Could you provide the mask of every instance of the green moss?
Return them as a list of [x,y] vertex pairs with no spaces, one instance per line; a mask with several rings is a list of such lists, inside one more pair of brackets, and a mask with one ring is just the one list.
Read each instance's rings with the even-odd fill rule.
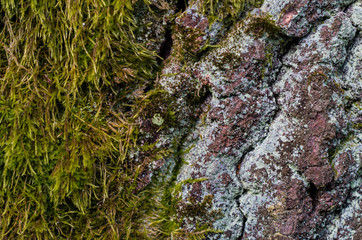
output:
[[177,27],[174,31],[175,35],[174,33],[175,38],[178,38],[179,43],[182,48],[182,51],[177,52],[179,60],[180,59],[186,58],[190,59],[195,58],[195,57],[200,50],[201,52],[202,40],[199,39],[201,39],[206,35],[205,33],[198,29],[189,27]]
[[[203,179],[198,179],[192,180],[191,179],[175,184],[166,184],[167,187],[163,190],[163,195],[160,195],[160,200],[157,205],[152,205],[154,210],[148,213],[150,217],[144,221],[149,223],[148,229],[153,229],[147,232],[149,239],[205,239],[207,235],[214,233],[221,233],[222,231],[215,230],[212,225],[215,220],[221,215],[218,211],[212,209],[212,203],[213,197],[210,195],[206,196],[201,202],[196,201],[194,198],[190,197],[186,200],[183,200],[181,196],[181,190],[184,185],[191,184],[199,181],[203,181]],[[159,189],[159,183],[155,189]],[[189,228],[185,228],[187,222]],[[170,183],[173,181],[167,181]]]
[[362,123],[353,123],[352,126],[353,128],[358,129],[362,129]]
[[[116,0],[72,1],[59,0],[39,1],[26,0],[18,2],[11,0],[0,0],[1,27],[0,38],[0,207],[2,214],[0,221],[0,239],[144,239],[167,238],[174,234],[182,233],[184,237],[202,237],[213,230],[208,225],[196,226],[199,232],[191,233],[183,230],[181,221],[177,217],[177,207],[180,202],[179,185],[175,185],[177,170],[169,180],[155,182],[156,188],[139,189],[140,175],[153,161],[179,154],[175,149],[162,149],[156,147],[158,132],[177,125],[176,98],[153,86],[159,68],[156,54],[146,48],[136,35],[145,32],[138,25],[135,6],[142,10],[142,14],[151,14],[155,6],[150,7],[151,1]],[[196,102],[205,92],[201,89],[198,97],[188,97],[187,101]],[[194,204],[196,208],[209,207],[209,201]],[[164,11],[165,1],[159,0],[156,4]],[[145,219],[153,224],[145,229]],[[153,138],[143,141],[146,133]],[[156,117],[156,124],[146,125]],[[135,154],[143,155],[136,162]],[[182,161],[178,161],[176,169],[180,168]]]
[[240,16],[243,10],[250,7],[257,7],[262,6],[263,0],[201,0],[197,1],[203,13],[208,16],[210,24],[216,21],[221,21],[228,17],[230,17],[235,20]]
[[[138,138],[140,134],[140,118],[148,116],[150,101],[156,101],[155,91],[144,92],[145,87],[152,86],[152,79],[156,78],[156,55],[136,41],[134,34],[138,27],[134,17],[133,0],[93,1],[20,1],[1,0],[0,9],[1,18],[0,49],[0,173],[0,207],[2,214],[0,221],[0,239],[48,239],[52,238],[69,239],[130,239],[137,235],[139,223],[146,196],[137,190],[138,174],[152,161],[168,155],[168,150],[155,148],[155,144],[140,144]],[[137,151],[147,153],[147,160],[135,163],[129,154]],[[164,120],[172,121],[172,111],[166,108],[158,112]],[[149,0],[138,4],[150,5]]]
[[310,86],[313,82],[322,81],[326,81],[328,80],[328,76],[322,71],[315,71],[313,72],[309,75],[307,79],[308,81],[307,85]]
[[352,132],[349,133],[349,134],[345,136],[346,137],[342,139],[337,146],[334,147],[329,149],[328,152],[328,158],[327,156],[328,161],[332,168],[334,175],[335,179],[339,178],[338,177],[338,172],[335,168],[335,164],[334,161],[335,161],[337,156],[340,154],[343,149],[345,149],[347,143],[352,142],[355,137],[354,133]]
[[[220,233],[211,226],[213,222],[219,215],[218,211],[212,210],[212,196],[207,196],[203,201],[198,202],[190,198],[186,202],[182,197],[182,188],[186,185],[207,180],[205,179],[189,179],[177,183],[177,178],[181,168],[185,163],[182,156],[190,150],[193,146],[184,151],[174,149],[172,156],[175,165],[170,164],[166,172],[172,172],[172,174],[165,176],[157,172],[153,177],[152,183],[143,191],[138,195],[142,197],[142,206],[137,210],[141,213],[135,227],[138,231],[133,234],[133,239],[201,239],[205,239],[208,233]],[[190,224],[192,228],[185,228],[185,218],[196,217],[198,220]],[[179,146],[175,143],[171,145]],[[186,205],[186,209],[181,207]]]
[[262,15],[260,16],[249,16],[250,22],[247,24],[245,32],[249,34],[251,34],[258,38],[262,37],[265,33],[270,38],[280,38],[283,34],[281,28],[277,26],[275,22],[270,15]]
[[178,122],[176,121],[179,114],[177,111],[178,107],[176,100],[176,98],[165,91],[161,90],[156,87],[156,88],[150,91],[142,97],[134,102],[136,103],[132,107],[134,108],[136,113],[133,117],[139,119],[140,123],[140,128],[141,132],[140,137],[144,139],[144,140],[148,138],[147,136],[151,137],[151,143],[154,136],[158,136],[160,130],[165,130],[169,129],[173,127],[177,127]]

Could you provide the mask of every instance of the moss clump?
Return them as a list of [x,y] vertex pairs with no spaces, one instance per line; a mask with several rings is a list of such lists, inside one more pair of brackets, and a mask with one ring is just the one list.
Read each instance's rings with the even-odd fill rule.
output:
[[322,71],[315,71],[313,72],[308,76],[307,81],[308,79],[307,85],[310,86],[316,82],[326,82],[328,80],[328,76]]
[[200,30],[196,28],[186,27],[178,27],[174,30],[175,34],[174,35],[176,39],[175,44],[180,46],[180,47],[179,51],[175,54],[177,58],[181,60],[185,58],[187,60],[191,59],[190,60],[194,59],[198,52],[201,51],[202,46],[205,40],[204,39],[206,34]]
[[[158,68],[156,54],[146,48],[136,35],[140,32],[134,7],[142,8],[142,14],[152,14],[149,0],[70,1],[60,0],[37,1],[27,0],[17,2],[13,0],[0,0],[0,92],[0,210],[2,214],[0,221],[0,239],[154,239],[153,236],[167,237],[183,228],[178,221],[170,227],[160,222],[153,222],[154,228],[145,229],[143,220],[149,218],[152,213],[161,213],[162,219],[176,219],[176,204],[179,200],[178,194],[168,194],[173,185],[158,190],[138,188],[142,173],[152,161],[171,155],[174,149],[160,149],[156,147],[156,139],[139,140],[146,132],[154,137],[162,127],[174,126],[176,117],[172,107],[175,99],[164,92],[154,88],[153,84]],[[151,1],[164,10],[166,1]],[[160,125],[152,123],[153,116],[165,121]],[[153,229],[163,229],[161,234],[154,234]],[[152,122],[149,130],[147,122]],[[163,200],[158,204],[158,196]],[[170,181],[175,182],[174,176]]]
[[135,102],[138,109],[136,116],[140,122],[140,133],[139,137],[142,138],[142,142],[147,142],[153,144],[157,139],[160,134],[160,130],[166,130],[173,127],[177,127],[177,121],[176,121],[178,113],[176,110],[178,105],[175,98],[165,91],[161,90],[156,87],[156,88],[150,91],[141,98]]
[[209,19],[210,23],[212,23],[215,21],[221,21],[230,16],[231,18],[236,19],[238,18],[243,10],[250,7],[257,7],[262,6],[263,0],[201,0],[197,1],[203,13],[207,15]]
[[[215,230],[212,225],[215,220],[221,215],[218,211],[212,209],[212,203],[213,197],[210,195],[206,196],[201,202],[197,202],[194,198],[190,197],[187,201],[183,200],[181,196],[181,190],[184,185],[205,180],[203,179],[196,179],[192,180],[190,179],[176,184],[167,184],[155,205],[154,210],[148,213],[149,218],[145,219],[145,223],[148,223],[148,233],[149,239],[167,239],[171,236],[171,239],[192,239],[199,240],[204,239],[209,235],[215,233],[222,233],[222,231]],[[158,190],[161,185],[157,185]],[[150,236],[149,233],[154,233]]]
[[[0,207],[2,214],[0,221],[0,239],[49,239],[53,238],[76,239],[129,239],[138,232],[137,223],[143,213],[145,197],[136,190],[139,174],[149,162],[165,154],[165,150],[156,148],[151,144],[140,144],[138,138],[140,130],[140,117],[146,112],[141,103],[149,94],[140,90],[150,86],[157,70],[155,54],[136,41],[134,33],[137,29],[133,0],[89,1],[73,0],[21,1],[1,0],[0,7],[0,60],[0,195]],[[148,152],[147,161],[134,162],[129,153],[134,151]],[[148,6],[152,2],[145,0],[137,3]]]
[[188,197],[188,202],[184,201],[180,201],[178,205],[178,213],[179,217],[188,219],[186,220],[193,225],[197,225],[203,228],[212,228],[212,224],[216,219],[220,217],[221,213],[215,210],[210,210],[212,209],[213,195],[207,195],[200,203],[193,197]]
[[256,37],[259,38],[263,36],[265,33],[270,38],[275,38],[277,39],[284,35],[283,34],[282,31],[280,27],[276,25],[275,21],[273,20],[271,16],[266,14],[267,15],[253,16],[249,16],[248,18],[250,22],[246,25],[246,27],[245,31],[247,34],[251,34]]

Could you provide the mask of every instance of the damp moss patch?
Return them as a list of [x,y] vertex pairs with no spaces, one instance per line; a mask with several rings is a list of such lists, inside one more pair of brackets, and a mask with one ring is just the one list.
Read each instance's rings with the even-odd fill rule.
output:
[[[135,7],[142,5],[142,14],[154,14],[157,8],[167,11],[166,6],[171,6],[176,1],[124,0],[110,0],[74,1],[56,0],[38,1],[26,0],[18,2],[13,0],[0,0],[0,104],[0,210],[2,214],[0,220],[0,239],[151,239],[155,236],[167,238],[177,231],[190,239],[198,234],[197,239],[202,239],[207,232],[212,232],[210,223],[195,234],[182,230],[182,221],[176,221],[172,227],[162,228],[162,223],[158,221],[159,227],[145,229],[144,220],[151,218],[150,214],[161,214],[162,219],[177,219],[176,206],[179,201],[176,189],[172,195],[165,194],[172,188],[137,188],[141,172],[153,161],[173,155],[174,149],[158,149],[154,141],[140,143],[143,122],[150,121],[156,126],[150,128],[151,134],[175,124],[175,114],[171,108],[159,108],[173,100],[153,85],[160,67],[157,63],[157,54],[147,48],[136,34],[141,32]],[[173,202],[166,211],[162,204],[156,204],[159,197],[167,195],[167,202]],[[136,153],[147,153],[145,160],[136,161],[132,156]],[[162,234],[153,232],[154,229],[163,229]]]

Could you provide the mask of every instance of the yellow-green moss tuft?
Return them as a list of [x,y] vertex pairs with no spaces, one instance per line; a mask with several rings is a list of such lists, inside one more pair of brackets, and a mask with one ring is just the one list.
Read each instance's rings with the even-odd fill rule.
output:
[[202,10],[202,12],[206,14],[208,17],[211,23],[215,21],[220,21],[224,19],[229,16],[234,19],[238,18],[242,11],[248,8],[253,7],[260,7],[263,2],[263,0],[199,0],[201,1],[196,0]]

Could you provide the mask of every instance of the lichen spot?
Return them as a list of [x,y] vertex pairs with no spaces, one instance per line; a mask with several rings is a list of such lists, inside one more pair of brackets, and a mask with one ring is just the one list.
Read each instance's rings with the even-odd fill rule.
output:
[[160,114],[155,114],[152,119],[152,123],[156,125],[161,126],[163,124],[164,120],[161,116]]

